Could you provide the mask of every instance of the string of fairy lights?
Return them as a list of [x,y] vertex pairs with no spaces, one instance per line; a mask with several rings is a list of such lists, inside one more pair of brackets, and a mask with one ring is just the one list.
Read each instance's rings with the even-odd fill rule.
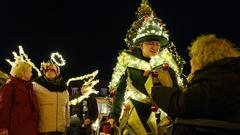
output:
[[[59,66],[64,66],[66,64],[64,59],[63,58],[61,54],[58,53],[60,52],[56,52],[51,54],[51,59],[49,59]],[[55,60],[58,59],[60,60]]]
[[[69,105],[76,105],[78,103],[82,102],[84,99],[89,98],[90,95],[94,93],[94,94],[98,94],[99,92],[92,88],[98,83],[99,83],[99,80],[94,80],[94,82],[93,80],[88,88],[87,86],[87,92],[86,93],[82,95],[77,98],[74,99],[69,102]],[[84,83],[83,85],[85,85]]]
[[68,79],[67,83],[66,81],[67,87],[71,81],[84,80],[85,79],[92,78],[90,80],[94,79],[96,75],[97,75],[99,71],[97,70],[96,70],[90,74],[82,75],[84,76],[75,77]]
[[41,76],[41,72],[40,71],[35,65],[33,62],[32,63],[30,58],[28,58],[28,56],[24,51],[23,47],[20,45],[18,46],[19,50],[19,54],[18,56],[17,52],[13,51],[12,53],[14,57],[14,60],[16,61],[12,61],[9,59],[4,59],[12,66],[13,66],[19,61],[25,61],[31,65],[37,72],[38,76]]
[[83,85],[89,86],[87,88],[87,92],[80,96],[74,99],[69,102],[69,105],[76,105],[76,104],[81,102],[84,99],[88,98],[89,96],[90,95],[94,93],[96,94],[100,93],[94,89],[94,87],[98,82],[99,84],[99,80],[97,79],[98,80],[94,80],[94,79],[98,73],[100,71],[96,70],[90,74],[85,75],[77,77],[71,78],[68,80],[66,84],[69,85],[70,82],[73,81],[88,79],[88,81],[86,81]]

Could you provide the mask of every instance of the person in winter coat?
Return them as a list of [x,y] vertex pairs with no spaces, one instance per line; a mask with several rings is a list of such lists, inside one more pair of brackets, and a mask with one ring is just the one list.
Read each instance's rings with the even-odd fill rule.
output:
[[240,123],[240,65],[240,53],[238,49],[234,47],[233,43],[226,39],[217,37],[213,34],[208,34],[206,35],[202,35],[198,37],[192,42],[192,46],[189,48],[190,52],[191,62],[191,72],[189,76],[189,83],[185,91],[183,92],[176,88],[166,87],[166,85],[154,87],[152,89],[152,96],[157,105],[165,111],[174,119],[175,117],[194,118],[201,118],[225,121]]
[[48,135],[61,135],[65,134],[67,127],[69,127],[70,112],[68,103],[69,101],[69,95],[68,93],[66,84],[64,80],[60,74],[60,68],[56,65],[51,62],[46,62],[48,63],[43,62],[41,65],[42,75],[34,80],[33,85],[34,90],[36,93],[40,111],[39,129],[39,133],[43,135],[45,134]]
[[38,111],[37,102],[30,79],[32,75],[32,66],[28,63],[26,61],[20,60],[15,62],[15,63],[12,67],[9,78],[5,84],[3,86],[0,93],[0,132],[1,134],[5,132],[6,135],[37,135],[38,133]]
[[[77,105],[72,105],[70,106],[71,122],[70,127],[68,133],[68,135],[90,135],[94,134],[92,127],[91,128],[92,123],[96,121],[98,117],[98,111],[97,100],[95,99],[96,95],[97,94],[93,93],[88,96],[88,97],[83,99],[81,102],[76,104]],[[86,94],[88,91],[89,85],[84,84],[83,83],[81,87],[72,87],[75,88],[79,88],[80,90],[81,91],[77,92],[73,89],[72,90],[70,85],[70,88],[69,93],[71,93],[70,99],[75,99],[80,97],[81,96],[86,95]]]

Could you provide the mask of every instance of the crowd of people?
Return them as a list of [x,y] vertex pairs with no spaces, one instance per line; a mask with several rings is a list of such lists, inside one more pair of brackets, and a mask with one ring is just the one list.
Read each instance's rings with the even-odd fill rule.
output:
[[[109,92],[112,97],[111,107],[111,111],[107,119],[104,120],[106,126],[112,130],[105,130],[105,134],[142,135],[167,135],[173,124],[173,120],[178,117],[185,118],[201,118],[231,122],[240,124],[240,51],[232,42],[227,39],[219,37],[214,34],[203,34],[195,38],[188,49],[189,51],[191,71],[186,77],[183,76],[182,69],[183,61],[176,52],[169,51],[173,46],[168,33],[162,20],[157,17],[151,8],[147,0],[143,0],[137,12],[137,20],[132,24],[125,40],[128,47],[119,53],[118,60],[112,74],[112,79],[109,84]],[[22,59],[15,59],[9,74],[1,71],[0,78],[1,83],[0,98],[0,135],[88,135],[99,134],[92,130],[91,126],[99,117],[99,112],[96,98],[96,94],[92,94],[75,105],[70,105],[69,101],[79,97],[88,92],[89,84],[83,81],[74,85],[72,81],[69,86],[60,72],[60,67],[52,61],[42,62],[40,65],[41,76],[32,79],[32,73],[33,65],[30,61]],[[187,130],[185,126],[184,129],[178,129],[176,133],[180,135],[197,134],[192,128]]]

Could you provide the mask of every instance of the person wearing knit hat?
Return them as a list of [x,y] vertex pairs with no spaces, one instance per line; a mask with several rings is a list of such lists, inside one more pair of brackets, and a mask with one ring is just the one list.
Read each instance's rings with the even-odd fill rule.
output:
[[43,62],[42,61],[40,70],[44,73],[48,70],[52,70],[58,75],[56,76],[60,75],[60,67],[56,64],[55,64],[51,61],[47,61],[49,62]]
[[[168,84],[169,87],[178,87],[183,85],[180,76],[181,72],[178,64],[173,55],[168,49],[171,44],[168,33],[162,20],[157,18],[154,14],[147,0],[142,0],[141,6],[138,9],[137,15],[138,19],[133,23],[126,36],[125,41],[128,45],[128,49],[121,52],[118,58],[118,61],[114,69],[109,87],[110,91],[114,97],[113,98],[112,110],[110,114],[109,122],[113,125],[118,125],[117,130],[120,134],[128,134],[133,135],[138,134],[145,135],[149,134],[153,135],[162,134],[158,127],[169,126],[171,122],[168,116],[152,101],[151,94],[151,87],[161,85],[161,83]],[[166,78],[164,83],[162,77]]]
[[69,101],[69,94],[67,88],[66,82],[60,73],[60,69],[59,66],[51,61],[47,61],[49,62],[43,62],[42,61],[40,70],[42,71],[42,76],[36,78],[33,82],[33,88],[36,93],[37,98],[40,109],[39,132],[39,134],[44,135],[64,135],[66,131],[66,130],[70,125],[70,111],[68,103]]

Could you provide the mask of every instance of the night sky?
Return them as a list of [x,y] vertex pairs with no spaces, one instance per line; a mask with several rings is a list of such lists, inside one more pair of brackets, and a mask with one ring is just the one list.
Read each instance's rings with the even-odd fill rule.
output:
[[[7,58],[13,59],[11,52],[15,50],[18,51],[18,45],[22,45],[25,51],[31,59],[38,67],[43,60],[48,60],[51,53],[57,51],[62,54],[66,62],[66,66],[61,69],[62,74],[66,78],[78,76],[93,72],[98,69],[100,73],[97,78],[107,81],[111,79],[111,74],[115,65],[119,50],[126,49],[127,47],[124,41],[126,33],[132,23],[136,19],[135,12],[140,4],[141,0],[107,0],[103,1],[97,0],[83,0],[49,0],[45,1],[39,0],[23,0],[13,1],[9,0],[1,3],[0,36],[1,41],[0,58],[0,68],[8,72],[11,66],[4,60]],[[227,38],[239,46],[240,42],[239,34],[240,30],[240,26],[239,15],[240,11],[239,7],[233,6],[237,4],[227,1],[223,2],[207,0],[180,3],[172,0],[165,1],[161,0],[151,0],[152,7],[159,18],[163,19],[170,34],[170,39],[174,42],[177,47],[178,52],[185,60],[189,60],[187,49],[193,39],[201,34],[214,33],[218,36]],[[184,71],[187,75],[189,71],[189,63],[187,63]]]

